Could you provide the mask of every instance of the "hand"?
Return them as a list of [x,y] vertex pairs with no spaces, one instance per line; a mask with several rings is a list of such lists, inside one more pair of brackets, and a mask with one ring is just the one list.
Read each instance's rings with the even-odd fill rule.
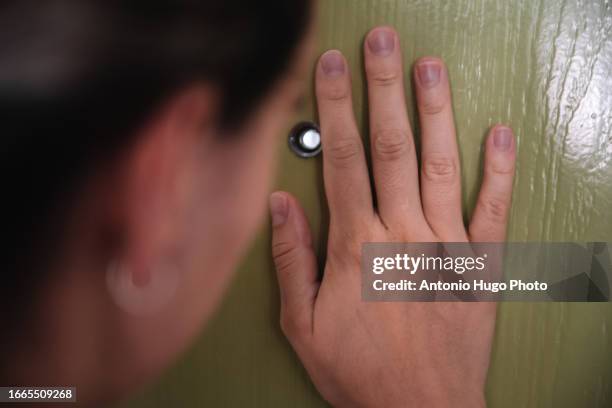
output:
[[368,91],[373,174],[378,206],[374,206],[364,151],[353,114],[350,80],[346,62],[338,51],[328,51],[320,58],[316,71],[316,90],[322,135],[325,190],[329,205],[330,219],[327,259],[322,280],[318,280],[317,265],[305,216],[297,201],[287,193],[275,192],[270,201],[273,226],[273,253],[281,291],[281,326],[316,386],[326,400],[336,406],[389,407],[423,406],[484,407],[484,389],[495,319],[495,303],[467,303],[365,302],[361,300],[360,279],[360,251],[362,242],[479,242],[504,240],[514,174],[515,144],[511,130],[503,126],[494,126],[486,140],[484,178],[477,204],[467,231],[462,220],[460,168],[447,71],[439,58],[423,58],[416,62],[414,75],[421,128],[421,156],[419,173],[412,132],[406,112],[402,67],[398,36],[390,27],[378,27],[368,34],[364,46]]

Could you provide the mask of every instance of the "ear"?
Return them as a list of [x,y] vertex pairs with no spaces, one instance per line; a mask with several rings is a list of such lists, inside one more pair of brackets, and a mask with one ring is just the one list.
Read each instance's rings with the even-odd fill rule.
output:
[[164,104],[150,118],[136,135],[136,141],[126,157],[119,175],[124,192],[121,207],[123,245],[118,256],[132,274],[134,285],[143,286],[148,283],[151,270],[159,260],[173,250],[173,245],[177,240],[182,228],[181,215],[185,213],[186,198],[190,193],[194,183],[197,152],[201,152],[205,147],[207,136],[210,140],[216,114],[217,97],[210,89],[202,86],[194,86],[181,92]]

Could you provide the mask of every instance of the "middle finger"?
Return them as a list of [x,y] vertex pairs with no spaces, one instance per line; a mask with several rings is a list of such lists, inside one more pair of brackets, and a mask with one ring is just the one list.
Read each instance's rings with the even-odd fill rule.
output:
[[379,27],[372,30],[365,39],[364,49],[366,73],[367,77],[370,123],[370,131],[373,171],[375,181],[379,215],[387,227],[394,225],[405,226],[407,220],[411,220],[411,227],[415,227],[413,220],[424,220],[419,196],[418,169],[413,138],[406,110],[402,63],[398,37],[395,31],[388,27]]

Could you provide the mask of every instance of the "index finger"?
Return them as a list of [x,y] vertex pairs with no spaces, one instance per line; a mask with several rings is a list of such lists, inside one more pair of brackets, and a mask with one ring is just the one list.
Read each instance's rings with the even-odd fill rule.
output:
[[340,51],[332,50],[321,55],[316,71],[316,91],[323,150],[324,181],[330,214],[330,228],[353,228],[365,218],[374,216],[368,173],[363,146],[357,127],[352,107],[351,86],[346,62]]

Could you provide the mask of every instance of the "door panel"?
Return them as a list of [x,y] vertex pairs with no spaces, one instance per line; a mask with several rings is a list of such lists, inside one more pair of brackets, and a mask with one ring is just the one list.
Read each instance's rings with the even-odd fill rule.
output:
[[[363,129],[366,115],[361,46],[366,29],[378,24],[392,24],[400,31],[406,68],[419,56],[436,55],[447,61],[451,79],[462,165],[466,214],[472,209],[480,180],[482,145],[487,128],[496,122],[510,123],[515,130],[518,142],[518,167],[508,239],[516,241],[612,240],[612,6],[608,0],[467,0],[445,1],[405,0],[319,0],[319,49],[341,48],[352,67],[356,114]],[[325,407],[279,329],[278,291],[269,252],[270,230],[265,227],[242,266],[219,313],[194,346],[158,384],[124,405],[130,407],[205,406],[214,407]],[[612,306],[608,304],[507,304],[500,306],[487,394],[491,407],[612,407]],[[284,134],[282,140],[278,187],[293,192],[305,206],[319,249],[325,247],[326,210],[322,192],[320,159],[300,159],[287,148]],[[316,118],[311,97],[296,120]],[[408,86],[410,116],[415,119],[414,99]]]

